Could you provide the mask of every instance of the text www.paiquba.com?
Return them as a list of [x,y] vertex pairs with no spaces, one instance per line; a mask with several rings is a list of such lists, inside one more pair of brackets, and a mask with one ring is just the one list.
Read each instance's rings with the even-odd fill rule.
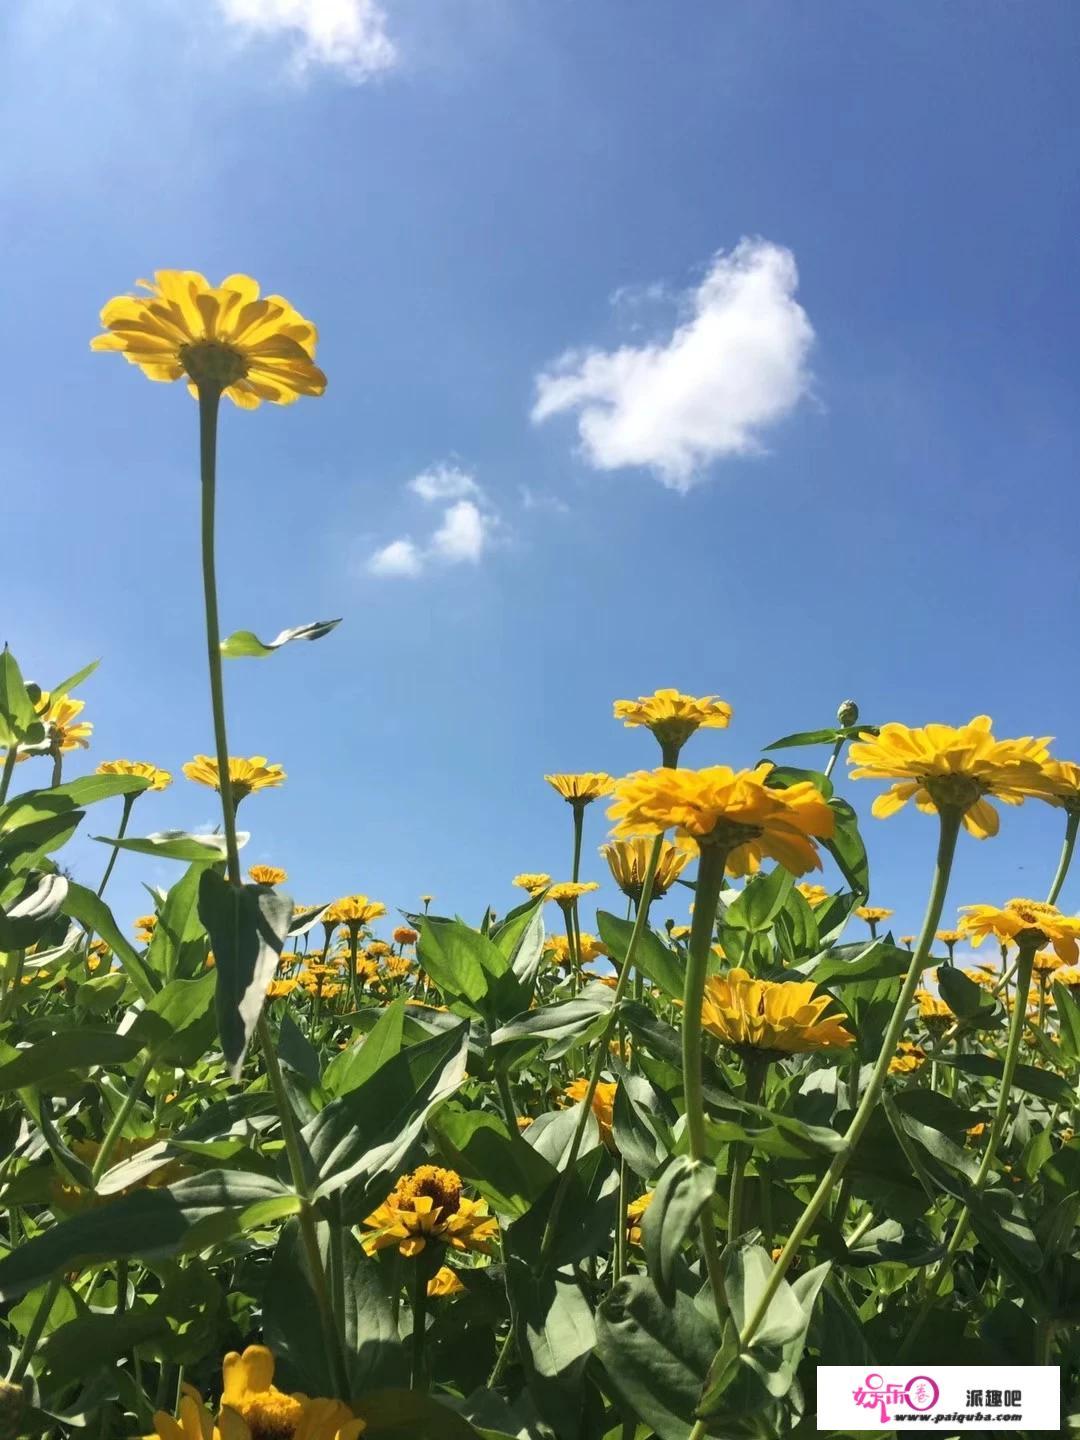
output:
[[1018,1422],[1023,1419],[1022,1412],[994,1412],[970,1411],[972,1412],[908,1413],[898,1412],[892,1417],[891,1424],[901,1422],[940,1423],[944,1422],[993,1423],[1000,1424],[1014,1421]]

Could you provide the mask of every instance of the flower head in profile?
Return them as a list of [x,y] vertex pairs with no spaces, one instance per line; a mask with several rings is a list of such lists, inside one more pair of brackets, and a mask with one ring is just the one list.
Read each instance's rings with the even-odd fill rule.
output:
[[248,874],[251,881],[257,885],[274,886],[285,883],[288,878],[287,872],[282,868],[269,865],[256,864],[249,867]]
[[442,1265],[429,1280],[427,1284],[427,1295],[431,1298],[448,1298],[463,1292],[466,1288],[458,1276],[457,1272],[448,1266]]
[[981,839],[998,833],[998,813],[985,797],[991,795],[1008,804],[1019,805],[1028,797],[1052,798],[1053,786],[1045,767],[1048,761],[1047,738],[996,739],[992,733],[990,717],[983,715],[960,727],[935,724],[915,729],[898,723],[885,724],[876,736],[866,735],[848,747],[852,778],[888,779],[896,782],[873,802],[872,813],[880,819],[893,815],[913,798],[919,811],[960,810],[966,830]]
[[[613,878],[624,895],[638,903],[641,899],[645,877],[654,843],[652,836],[616,840],[600,847],[600,853],[607,861]],[[666,840],[661,842],[661,850],[654,877],[652,892],[653,898],[662,898],[675,883],[693,856],[693,847],[687,842],[680,840],[673,843]]]
[[964,939],[963,931],[957,930],[942,929],[935,932],[935,938],[942,943],[951,948]]
[[[544,951],[550,962],[569,969],[571,962],[571,948],[568,936],[555,934],[546,937]],[[607,957],[610,953],[606,946],[594,935],[583,931],[578,937],[578,946],[582,966],[600,957]]]
[[976,905],[963,906],[959,930],[977,949],[989,935],[1003,944],[1013,943],[1031,948],[1041,948],[1049,945],[1064,964],[1076,964],[1079,954],[1080,918],[1063,915],[1053,904],[1021,898],[1009,900],[1004,906]]
[[46,729],[45,746],[52,753],[68,753],[78,748],[89,749],[89,740],[93,730],[92,723],[78,719],[85,707],[85,701],[72,699],[69,695],[61,695],[53,699],[50,692],[43,691],[35,708],[38,717]]
[[1080,764],[1069,761],[1051,760],[1044,762],[1043,768],[1051,787],[1050,801],[1062,807],[1071,814],[1080,814]]
[[560,795],[572,805],[583,806],[611,793],[614,783],[613,777],[603,772],[587,772],[578,774],[547,774],[544,778]]
[[[235,804],[256,791],[280,786],[287,779],[281,764],[268,764],[266,757],[258,756],[247,758],[229,756],[229,779],[232,798]],[[184,764],[181,769],[188,779],[220,791],[220,777],[217,759],[206,755],[197,755],[193,760]]]
[[[600,1081],[597,1085],[593,1095],[591,1109],[597,1124],[602,1142],[609,1147],[613,1144],[612,1132],[613,1118],[613,1110],[617,1085],[613,1083]],[[575,1104],[583,1103],[588,1093],[590,1082],[584,1078],[579,1078],[566,1086],[563,1092],[564,1097]]]
[[410,927],[404,926],[397,926],[392,933],[392,938],[395,943],[404,946],[414,945],[419,938],[419,933]]
[[627,1204],[626,1213],[627,1238],[630,1245],[638,1246],[642,1245],[642,1234],[641,1223],[644,1216],[654,1198],[654,1192],[650,1191]]
[[563,906],[570,904],[584,895],[600,889],[598,882],[561,882],[552,885],[547,889],[546,900],[555,902]]
[[809,782],[800,782],[784,789],[770,787],[766,782],[773,767],[765,762],[754,769],[736,771],[724,765],[693,771],[668,767],[636,772],[617,782],[614,805],[608,810],[617,837],[674,829],[701,847],[721,844],[727,852],[727,870],[736,876],[757,871],[763,858],[772,858],[796,875],[822,866],[814,839],[832,837],[835,815],[819,791]]
[[326,377],[314,363],[317,329],[280,295],[260,296],[259,284],[244,274],[229,275],[216,287],[195,271],[157,270],[154,282],[136,281],[145,294],[123,295],[110,300],[100,313],[105,332],[91,340],[92,350],[119,352],[151,380],[168,382],[186,378],[193,394],[202,386],[226,395],[241,408],[254,409],[263,401],[287,405],[302,395],[319,396],[326,390]]
[[124,760],[101,762],[96,768],[95,774],[103,775],[134,776],[147,779],[149,783],[147,789],[153,791],[163,791],[172,783],[172,774],[147,762]]
[[1073,966],[1063,966],[1055,971],[1053,978],[1054,982],[1065,986],[1070,990],[1080,990],[1080,965]]
[[729,1048],[782,1055],[846,1048],[854,1044],[854,1036],[844,1027],[844,1015],[824,1014],[834,1003],[829,995],[816,995],[814,982],[776,982],[752,978],[745,969],[735,968],[725,974],[711,977],[706,985],[701,1019],[704,1029]]
[[458,1251],[475,1250],[487,1252],[498,1231],[497,1221],[489,1215],[486,1201],[463,1197],[461,1178],[456,1172],[432,1165],[421,1165],[418,1169],[400,1178],[385,1201],[363,1224],[373,1233],[364,1237],[363,1246],[370,1255],[394,1245],[405,1258],[418,1255],[431,1243],[442,1244]]
[[1052,950],[1037,952],[1033,958],[1032,965],[1033,971],[1041,983],[1046,983],[1047,978],[1065,966],[1065,961]]
[[134,923],[136,939],[147,945],[153,937],[158,921],[157,914],[147,914],[135,918]]
[[918,1006],[918,1015],[931,1029],[942,1028],[953,1021],[955,1017],[947,1004],[938,996],[924,989],[917,989],[914,997]]
[[731,705],[715,696],[691,697],[673,689],[660,689],[652,695],[632,700],[619,700],[614,702],[613,712],[616,719],[622,719],[627,728],[646,727],[653,733],[665,751],[676,755],[689,738],[700,728],[727,728],[733,712]]
[[800,882],[794,887],[812,908],[822,904],[831,899],[831,894],[824,886],[814,883]]
[[920,1046],[912,1042],[900,1041],[896,1052],[890,1061],[888,1069],[890,1074],[904,1074],[913,1072],[922,1066],[926,1058],[926,1051]]
[[382,902],[371,900],[365,895],[357,894],[343,897],[335,902],[327,909],[323,918],[325,923],[341,924],[359,929],[386,915],[386,905]]
[[533,896],[544,890],[550,885],[552,876],[543,872],[523,872],[514,876],[512,882],[513,886],[523,889]]
[[857,906],[854,911],[855,915],[866,922],[876,924],[884,921],[893,916],[894,911],[886,908],[866,906]]

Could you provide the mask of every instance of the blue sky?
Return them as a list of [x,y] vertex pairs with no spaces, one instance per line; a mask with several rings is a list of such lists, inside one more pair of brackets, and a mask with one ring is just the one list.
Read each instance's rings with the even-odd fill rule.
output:
[[[136,829],[197,828],[213,820],[211,796],[178,777],[180,763],[211,745],[201,634],[194,409],[179,386],[157,386],[88,346],[102,302],[157,267],[249,272],[316,320],[329,388],[323,400],[224,416],[220,503],[223,626],[267,633],[321,616],[345,617],[333,637],[227,668],[231,749],[284,763],[288,786],[247,801],[248,859],[284,864],[297,898],[315,903],[357,889],[406,907],[425,889],[466,915],[510,905],[515,870],[567,871],[569,811],[541,780],[548,769],[625,770],[655,763],[651,739],[611,721],[611,700],[669,685],[730,700],[733,728],[696,739],[686,763],[751,763],[777,734],[829,723],[839,700],[854,695],[867,721],[961,721],[985,709],[1001,734],[1052,733],[1063,758],[1080,754],[1073,634],[1078,592],[1075,70],[1080,21],[1070,0],[1023,7],[986,0],[917,7],[854,1],[656,5],[640,0],[141,0],[14,0],[0,15],[0,99],[5,309],[6,634],[28,673],[47,685],[96,655],[103,664],[84,690],[95,745],[68,773],[115,756],[149,759],[178,773],[172,790],[139,802]],[[956,903],[1046,892],[1060,842],[1061,816],[1032,805],[1006,815],[999,840],[962,845]],[[867,825],[878,904],[896,905],[898,930],[915,929],[932,857],[933,823],[907,814]],[[121,919],[145,908],[139,880],[166,885],[175,872],[126,858],[111,893]],[[92,878],[105,852],[80,841],[70,859]],[[867,812],[875,787],[858,783],[853,798]],[[587,854],[604,836],[593,807]]]

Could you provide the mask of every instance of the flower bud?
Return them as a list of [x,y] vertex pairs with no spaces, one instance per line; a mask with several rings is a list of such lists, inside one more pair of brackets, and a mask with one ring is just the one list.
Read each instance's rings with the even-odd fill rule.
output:
[[857,723],[859,716],[859,708],[855,700],[847,699],[840,704],[837,713],[837,722],[843,727],[850,727]]

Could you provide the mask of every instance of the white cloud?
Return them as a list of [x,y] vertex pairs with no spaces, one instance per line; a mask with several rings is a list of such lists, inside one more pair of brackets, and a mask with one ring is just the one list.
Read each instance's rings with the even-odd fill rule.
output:
[[743,239],[731,253],[717,252],[702,283],[686,297],[687,317],[660,341],[615,349],[567,352],[548,372],[539,374],[532,417],[536,424],[561,413],[575,412],[584,455],[592,466],[603,471],[638,465],[651,468],[666,486],[684,491],[701,478],[702,469],[714,460],[761,451],[760,431],[789,413],[810,388],[806,360],[815,334],[806,313],[794,297],[799,277],[791,251],[761,239]]
[[353,81],[360,82],[379,72],[390,68],[397,62],[397,50],[386,29],[386,15],[377,0],[216,0],[225,19],[249,35],[285,36],[295,41],[294,62],[301,71],[316,64],[338,68]]
[[570,513],[570,506],[561,498],[549,492],[535,490],[527,485],[523,484],[518,487],[522,508],[527,511],[544,511],[564,515]]
[[471,474],[452,464],[440,463],[420,473],[408,483],[408,488],[426,501],[451,500],[479,496],[482,492]]
[[431,550],[449,563],[478,563],[488,541],[492,522],[471,500],[461,500],[446,509],[441,527],[432,535]]
[[412,578],[419,576],[422,571],[422,556],[416,545],[409,538],[400,538],[389,543],[375,552],[368,561],[368,570],[376,576]]

